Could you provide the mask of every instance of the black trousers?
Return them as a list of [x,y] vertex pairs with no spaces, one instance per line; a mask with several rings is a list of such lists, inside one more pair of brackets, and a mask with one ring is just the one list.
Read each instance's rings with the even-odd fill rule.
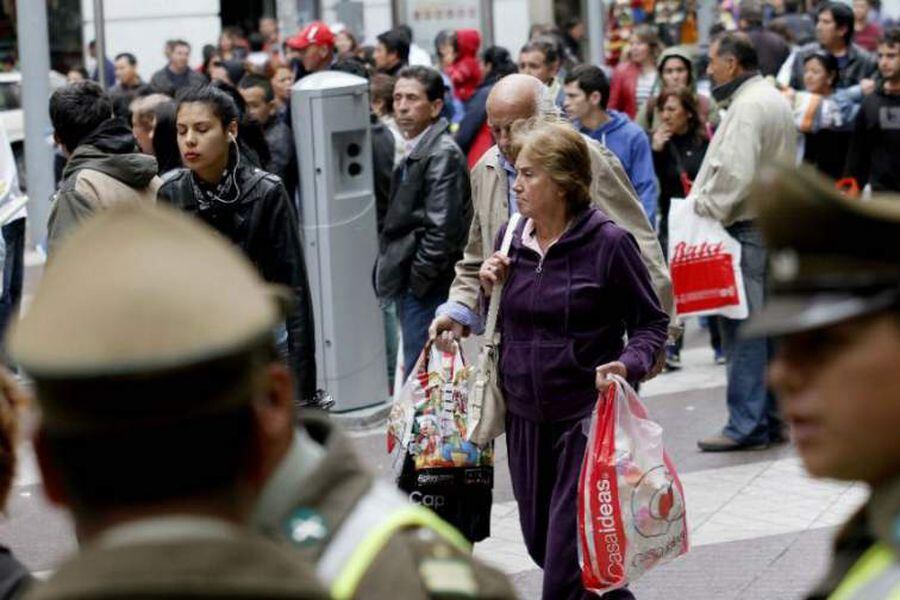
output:
[[[547,600],[585,600],[598,598],[583,588],[577,550],[577,501],[578,481],[587,443],[585,430],[590,419],[538,423],[507,413],[506,428],[508,459],[514,494],[518,505],[521,527],[529,555],[543,570],[542,599]],[[634,600],[633,594],[628,589],[620,589],[603,595],[606,600]]]

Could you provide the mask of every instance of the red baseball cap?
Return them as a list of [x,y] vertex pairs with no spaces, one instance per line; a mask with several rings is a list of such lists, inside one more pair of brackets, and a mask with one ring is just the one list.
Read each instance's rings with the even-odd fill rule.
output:
[[306,26],[294,36],[288,39],[285,43],[291,48],[297,50],[303,50],[312,45],[334,47],[334,35],[328,25],[320,21],[314,21]]

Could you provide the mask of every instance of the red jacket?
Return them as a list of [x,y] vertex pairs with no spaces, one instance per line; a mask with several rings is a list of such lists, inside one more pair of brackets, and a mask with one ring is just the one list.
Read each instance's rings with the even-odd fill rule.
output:
[[464,103],[469,100],[482,80],[482,74],[477,58],[477,53],[479,49],[481,40],[479,30],[471,29],[461,29],[456,32],[458,51],[458,55],[456,61],[446,69],[446,73],[451,79],[456,97]]
[[619,62],[613,72],[608,108],[620,111],[628,115],[631,120],[635,118],[638,109],[636,97],[637,91],[637,82],[642,70],[640,65],[630,61]]

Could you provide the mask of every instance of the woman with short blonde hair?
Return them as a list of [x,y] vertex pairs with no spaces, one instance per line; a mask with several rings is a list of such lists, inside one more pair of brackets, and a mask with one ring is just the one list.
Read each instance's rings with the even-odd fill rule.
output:
[[[508,257],[496,254],[483,263],[480,274],[483,293],[489,297],[496,282],[505,280],[500,301],[500,383],[508,407],[506,427],[509,466],[523,533],[530,556],[543,568],[543,598],[593,598],[582,586],[577,551],[577,484],[586,444],[582,421],[590,416],[598,395],[610,385],[607,375],[617,374],[635,385],[649,373],[666,339],[669,318],[660,306],[634,238],[590,203],[590,157],[586,139],[569,125],[545,120],[517,124],[512,131],[517,175],[513,189],[521,219],[513,234]],[[605,598],[634,598],[627,589],[609,593]],[[499,233],[495,248],[503,237],[505,226]]]

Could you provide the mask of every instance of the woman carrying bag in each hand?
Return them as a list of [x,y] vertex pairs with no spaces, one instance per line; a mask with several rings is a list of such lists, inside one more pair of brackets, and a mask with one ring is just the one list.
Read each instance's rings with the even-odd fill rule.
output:
[[[589,202],[590,160],[585,139],[566,123],[532,122],[518,129],[515,192],[521,219],[516,228],[507,258],[497,253],[482,264],[480,275],[483,293],[488,297],[497,282],[505,279],[500,304],[500,385],[507,404],[506,428],[509,465],[523,533],[530,556],[543,568],[543,599],[595,598],[583,588],[577,553],[577,491],[579,474],[587,442],[581,420],[589,419],[599,393],[610,384],[606,375],[618,374],[634,385],[647,375],[667,338],[668,315],[661,309],[634,238]],[[605,598],[633,598],[627,588],[606,594]],[[504,226],[496,239],[503,240]]]

